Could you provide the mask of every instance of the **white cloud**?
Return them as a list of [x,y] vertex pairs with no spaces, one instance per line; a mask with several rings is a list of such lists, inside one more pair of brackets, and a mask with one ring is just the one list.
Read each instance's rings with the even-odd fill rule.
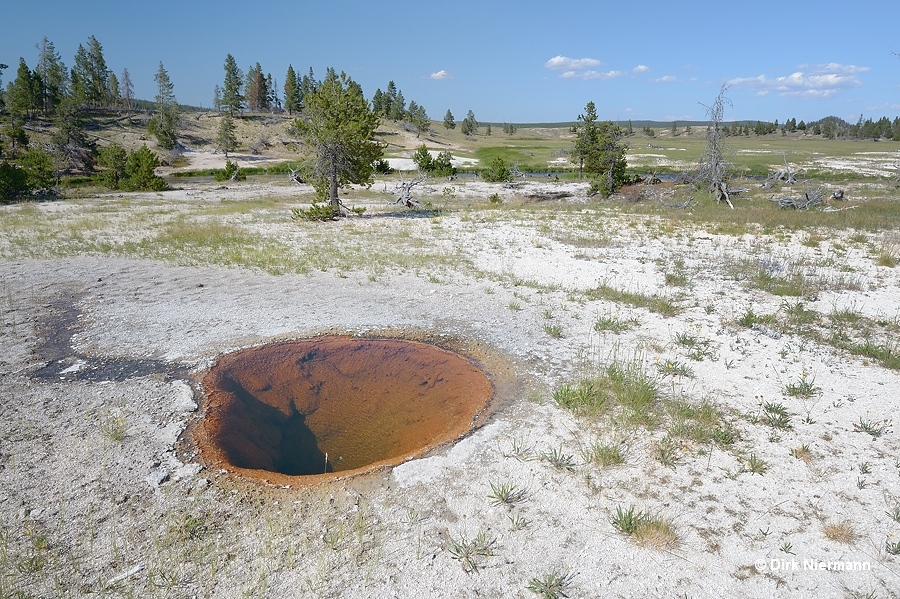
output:
[[742,77],[729,80],[728,84],[734,86],[742,86],[756,90],[758,95],[762,92],[774,92],[783,97],[818,98],[827,98],[833,96],[842,90],[858,86],[862,84],[856,75],[868,71],[869,67],[862,67],[855,65],[844,65],[837,63],[829,63],[818,65],[802,65],[798,68],[802,69],[788,75],[776,77],[770,77],[766,75],[759,75],[755,77]]
[[441,80],[452,79],[452,75],[447,71],[442,69],[438,71],[431,74],[429,79],[436,80]]
[[804,69],[819,73],[839,73],[847,75],[868,72],[871,68],[854,65],[845,65],[832,62],[832,63],[812,65],[799,65],[797,69]]
[[622,76],[624,72],[615,70],[604,72],[600,72],[592,70],[588,70],[580,74],[581,78],[588,80],[606,80],[616,78]]
[[572,58],[560,55],[557,55],[546,62],[544,66],[549,69],[571,71],[579,71],[593,68],[602,65],[601,61],[593,58]]
[[631,70],[635,74],[641,74],[649,71],[650,69],[648,66],[641,64],[636,66]]
[[619,77],[624,74],[622,71],[614,70],[603,72],[592,68],[603,64],[599,60],[592,58],[572,58],[559,55],[552,58],[545,63],[545,68],[557,70],[561,70],[559,77],[563,79],[606,80]]
[[659,83],[667,83],[674,82],[678,81],[677,77],[670,75],[665,75],[665,76],[655,79],[651,80],[654,82]]
[[867,106],[867,111],[871,112],[884,111],[895,111],[900,110],[900,103],[883,103],[868,107]]

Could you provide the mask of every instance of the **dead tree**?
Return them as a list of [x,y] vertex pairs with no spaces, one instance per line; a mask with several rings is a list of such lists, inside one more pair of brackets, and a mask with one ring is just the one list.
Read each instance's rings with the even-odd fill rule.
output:
[[510,172],[510,177],[514,179],[526,179],[526,174],[522,172],[519,168],[518,163],[516,163]]
[[289,173],[288,177],[290,181],[298,185],[302,185],[303,181],[300,176],[300,169],[289,169]]
[[785,184],[792,185],[797,183],[796,175],[792,171],[786,159],[786,154],[783,154],[784,158],[785,168],[774,172],[767,177],[765,187],[769,187],[776,181],[780,181]]
[[397,199],[393,204],[402,204],[408,208],[414,208],[421,209],[425,207],[416,200],[412,198],[412,190],[415,186],[424,182],[426,178],[424,174],[419,173],[415,179],[408,181],[403,180],[401,173],[401,180],[396,187],[398,195]]
[[724,201],[733,209],[725,176],[729,165],[724,158],[722,141],[724,136],[721,127],[724,116],[725,103],[732,104],[725,95],[729,86],[724,83],[712,106],[705,106],[710,123],[707,129],[707,145],[701,158],[696,180],[700,183],[706,184],[718,203]]
[[774,200],[783,208],[792,208],[796,210],[807,210],[823,204],[825,192],[821,187],[807,189],[800,198],[782,198]]

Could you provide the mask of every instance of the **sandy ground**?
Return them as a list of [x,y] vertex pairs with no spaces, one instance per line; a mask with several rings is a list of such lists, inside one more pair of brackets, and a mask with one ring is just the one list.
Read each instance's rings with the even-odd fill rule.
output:
[[285,157],[281,156],[258,155],[242,153],[231,153],[227,158],[223,153],[217,152],[186,150],[180,154],[188,162],[182,167],[162,167],[157,171],[162,177],[173,172],[194,170],[225,169],[226,160],[238,163],[238,167],[263,167],[281,163],[285,161]]
[[[554,572],[566,577],[567,597],[896,597],[900,588],[900,558],[885,552],[886,542],[900,541],[900,524],[888,514],[900,504],[900,443],[893,418],[900,407],[900,373],[799,335],[735,324],[744,312],[777,313],[785,301],[730,277],[722,265],[744,257],[786,263],[804,258],[804,276],[833,281],[849,271],[857,284],[825,286],[804,305],[823,314],[846,308],[872,320],[898,318],[900,279],[895,269],[876,266],[864,244],[851,244],[852,231],[809,247],[802,236],[727,236],[694,229],[659,235],[659,222],[610,217],[589,232],[538,211],[513,218],[487,209],[471,209],[432,218],[378,218],[372,214],[333,225],[334,236],[382,231],[454,249],[460,265],[413,269],[273,275],[251,269],[176,264],[135,258],[87,256],[48,259],[8,257],[0,262],[3,320],[0,335],[0,597],[152,596],[167,597],[529,597],[528,582]],[[200,463],[186,429],[205,413],[201,396],[195,394],[197,376],[222,353],[262,343],[334,332],[356,335],[405,334],[457,347],[480,362],[498,385],[488,423],[459,441],[390,470],[309,488],[277,488],[235,479],[217,465]],[[725,414],[738,439],[731,448],[679,440],[673,465],[655,459],[664,432],[577,418],[553,402],[553,390],[609,362],[634,363],[656,376],[656,365],[668,358],[690,366],[694,377],[657,377],[663,400],[708,401]],[[301,188],[249,184],[243,187],[195,186],[162,194],[167,211],[192,203],[281,195],[303,200]],[[610,524],[616,509],[633,506],[670,522],[677,540],[669,546],[636,542]],[[674,318],[583,294],[603,283],[622,290],[674,297],[683,310]],[[621,445],[626,463],[605,469],[586,460],[585,448],[600,440]],[[501,192],[523,198],[564,191],[568,202],[585,203],[583,187],[545,184]],[[775,429],[758,421],[763,402],[783,403],[792,417],[791,428]],[[452,548],[481,536],[486,551],[473,557],[478,571],[468,573]],[[304,231],[284,217],[267,227],[264,234],[302,244]],[[506,482],[525,492],[515,505],[494,505],[490,486]],[[637,326],[620,334],[595,332],[598,317],[633,319]],[[667,287],[665,276],[678,261],[692,273],[688,288]],[[474,182],[454,189],[456,198],[485,197],[499,188]],[[788,397],[787,384],[813,380],[816,391],[806,398]],[[696,360],[675,339],[694,335],[706,349]],[[570,469],[540,458],[555,452],[572,457]],[[768,464],[760,475],[745,470],[751,455]],[[854,429],[862,421],[882,428],[877,438]],[[811,450],[808,463],[790,453],[804,444]],[[837,523],[853,533],[843,539],[830,532]],[[49,213],[65,205],[41,204],[35,209]],[[9,218],[18,207],[0,207]]]

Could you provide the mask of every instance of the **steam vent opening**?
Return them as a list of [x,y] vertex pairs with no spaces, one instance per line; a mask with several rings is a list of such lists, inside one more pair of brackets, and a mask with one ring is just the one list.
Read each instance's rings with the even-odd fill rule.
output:
[[443,442],[455,439],[471,429],[491,398],[492,386],[485,373],[461,355],[427,344],[397,339],[365,339],[345,337],[326,337],[251,348],[223,356],[201,379],[206,395],[206,412],[194,435],[203,457],[249,477],[285,483],[285,477],[310,476],[353,474],[380,466],[397,464]]

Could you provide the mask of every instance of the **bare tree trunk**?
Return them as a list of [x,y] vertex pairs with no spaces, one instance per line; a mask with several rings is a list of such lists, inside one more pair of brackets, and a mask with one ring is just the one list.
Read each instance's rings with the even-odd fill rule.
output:
[[731,102],[724,96],[729,86],[723,85],[713,105],[705,108],[710,119],[710,123],[707,128],[707,145],[700,162],[700,167],[697,179],[708,183],[710,190],[715,197],[717,204],[724,200],[733,209],[727,189],[725,177],[728,166],[723,154],[721,126],[724,116],[724,105]]
[[338,171],[337,156],[333,155],[332,154],[331,161],[329,188],[329,201],[331,206],[337,209],[340,209],[340,200],[338,194]]

